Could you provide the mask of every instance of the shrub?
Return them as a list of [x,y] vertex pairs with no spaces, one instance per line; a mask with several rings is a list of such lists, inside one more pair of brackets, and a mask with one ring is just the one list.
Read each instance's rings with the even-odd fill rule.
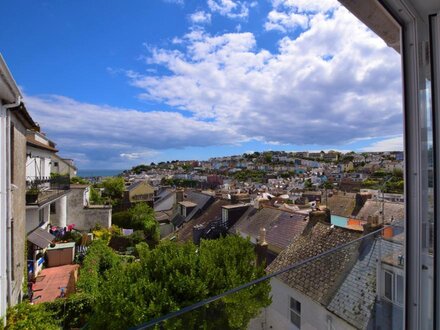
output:
[[93,304],[93,300],[92,296],[86,293],[77,293],[70,295],[64,299],[56,299],[55,301],[42,304],[46,310],[51,312],[56,318],[60,320],[62,326],[67,329],[74,328],[79,328],[84,326],[87,318],[92,311]]
[[121,228],[132,228],[131,225],[131,213],[128,211],[124,211],[120,212],[117,212],[112,214],[112,224],[119,226]]
[[6,329],[11,330],[19,329],[34,330],[58,330],[60,327],[60,321],[56,319],[56,315],[51,311],[47,310],[43,304],[33,305],[27,302],[23,302],[13,307],[8,309],[7,314],[7,324]]

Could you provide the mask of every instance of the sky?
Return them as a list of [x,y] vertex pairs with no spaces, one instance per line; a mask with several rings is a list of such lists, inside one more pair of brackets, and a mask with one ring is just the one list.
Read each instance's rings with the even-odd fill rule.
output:
[[80,169],[125,169],[138,164],[171,160],[199,159],[267,150],[300,151],[304,150],[377,151],[402,150],[402,133],[403,129],[400,55],[386,44],[335,0],[133,0],[55,1],[15,0],[2,3],[3,18],[0,22],[0,50],[24,96],[24,101],[31,115],[50,139],[56,143],[62,157],[73,158]]

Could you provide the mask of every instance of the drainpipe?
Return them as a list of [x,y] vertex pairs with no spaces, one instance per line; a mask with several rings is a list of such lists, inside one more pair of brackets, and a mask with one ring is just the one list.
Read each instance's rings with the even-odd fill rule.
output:
[[10,151],[12,146],[11,145],[11,134],[10,115],[8,110],[16,107],[21,104],[21,96],[17,96],[16,102],[9,104],[3,105],[3,108],[6,109],[6,151],[7,149],[6,158],[6,165],[7,163],[6,172],[7,194],[7,201],[6,205],[7,215],[7,251],[6,255],[7,259],[7,301],[9,306],[13,305],[12,304],[12,239],[11,235],[12,223],[12,210],[11,206],[12,202],[11,167]]

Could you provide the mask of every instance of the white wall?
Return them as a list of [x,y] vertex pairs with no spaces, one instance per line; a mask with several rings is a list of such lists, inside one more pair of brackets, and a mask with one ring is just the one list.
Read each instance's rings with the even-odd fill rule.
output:
[[32,157],[27,156],[26,165],[26,180],[30,180],[46,178],[50,178],[51,168],[51,158],[53,154],[52,152],[31,147],[27,145],[27,154],[31,154]]
[[[50,207],[51,206],[47,205],[40,209],[36,208],[28,208],[26,211],[26,232],[27,234],[32,231],[41,226],[41,227],[46,228],[46,227],[50,222]],[[43,216],[43,223],[40,223],[40,212],[42,212]]]
[[0,317],[2,317],[6,314],[7,304],[7,275],[6,271],[7,267],[7,259],[6,255],[7,251],[7,243],[6,245],[7,237],[6,233],[7,231],[7,212],[6,208],[7,202],[7,190],[6,161],[7,150],[6,145],[6,110],[0,105]]
[[273,330],[296,330],[296,326],[290,322],[290,296],[301,303],[301,330],[319,330],[323,329],[346,330],[356,329],[307,296],[298,291],[291,288],[275,277],[271,281],[271,288],[272,304],[263,311],[260,317],[252,321],[248,328],[252,330],[262,329]]

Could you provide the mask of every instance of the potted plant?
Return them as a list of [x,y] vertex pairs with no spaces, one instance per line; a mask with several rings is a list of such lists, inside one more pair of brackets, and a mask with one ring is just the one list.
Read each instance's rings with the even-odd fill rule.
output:
[[36,203],[40,190],[36,184],[34,182],[26,192],[26,202],[27,204],[31,204]]

